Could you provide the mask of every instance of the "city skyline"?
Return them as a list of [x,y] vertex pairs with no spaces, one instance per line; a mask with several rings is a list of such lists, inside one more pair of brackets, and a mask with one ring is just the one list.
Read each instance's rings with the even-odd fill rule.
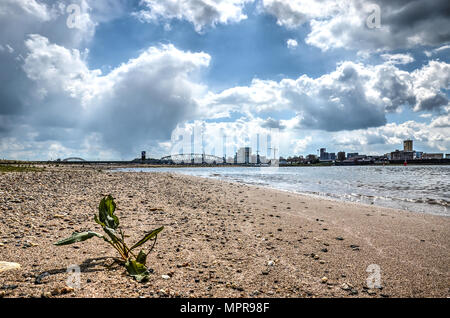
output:
[[173,136],[196,125],[204,127],[206,137],[214,130],[223,130],[236,137],[236,144],[243,144],[244,134],[275,128],[280,130],[279,156],[287,157],[292,154],[316,154],[317,149],[326,148],[331,152],[343,151],[377,154],[390,152],[406,139],[414,139],[417,149],[429,153],[450,152],[450,23],[448,1],[436,0],[430,7],[425,0],[372,2],[368,0],[286,1],[279,0],[155,1],[34,0],[22,1],[5,0],[0,3],[0,157],[5,159],[42,160],[71,157],[79,157],[91,160],[128,160],[144,149],[155,158],[167,155],[173,146]]

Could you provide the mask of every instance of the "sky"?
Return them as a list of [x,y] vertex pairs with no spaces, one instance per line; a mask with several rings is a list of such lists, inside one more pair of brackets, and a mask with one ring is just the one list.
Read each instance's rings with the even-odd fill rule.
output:
[[370,154],[382,154],[402,148],[402,140],[413,139],[415,151],[450,153],[450,2],[446,0],[137,0],[1,0],[0,5],[0,159],[50,160],[79,157],[89,160],[132,160],[144,149],[149,157],[157,158],[185,150],[180,144],[194,131],[201,131],[201,147],[218,156],[224,148],[228,156],[238,147],[254,146],[255,135],[276,134],[279,156],[316,154],[319,147],[331,152],[343,151]]

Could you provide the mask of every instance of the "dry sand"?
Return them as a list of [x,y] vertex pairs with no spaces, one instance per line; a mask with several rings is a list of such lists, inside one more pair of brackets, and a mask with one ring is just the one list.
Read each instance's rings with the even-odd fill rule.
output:
[[[0,296],[7,297],[57,297],[423,297],[450,297],[450,218],[315,198],[257,187],[166,173],[119,173],[83,167],[49,167],[43,172],[13,172],[0,175],[0,261],[21,263],[21,268],[0,273]],[[56,247],[52,243],[77,231],[89,230],[102,231],[93,221],[100,199],[107,194],[114,195],[118,208],[117,213],[130,242],[137,241],[147,230],[166,225],[146,263],[153,271],[149,282],[141,284],[129,277],[122,266],[111,265],[116,254],[106,243],[97,238],[73,245]],[[73,264],[81,265],[80,289],[64,289],[68,276],[67,267]],[[377,264],[381,270],[381,289],[368,289],[367,280],[370,274],[366,270],[370,264]],[[170,275],[168,280],[161,275]]]

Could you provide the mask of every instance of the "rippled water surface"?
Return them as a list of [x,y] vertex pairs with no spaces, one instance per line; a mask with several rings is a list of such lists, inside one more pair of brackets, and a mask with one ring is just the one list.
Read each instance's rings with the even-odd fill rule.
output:
[[450,216],[448,209],[450,205],[450,166],[333,166],[329,167],[292,167],[268,168],[246,167],[203,168],[144,168],[118,169],[122,171],[162,172],[171,172],[203,177],[212,178],[263,186],[300,193],[324,196],[342,200],[353,201],[420,212]]

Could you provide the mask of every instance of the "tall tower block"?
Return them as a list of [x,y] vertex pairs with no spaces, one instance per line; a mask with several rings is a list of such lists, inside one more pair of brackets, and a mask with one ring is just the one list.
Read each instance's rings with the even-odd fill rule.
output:
[[413,141],[411,140],[404,140],[404,151],[407,152],[412,152],[413,150]]

